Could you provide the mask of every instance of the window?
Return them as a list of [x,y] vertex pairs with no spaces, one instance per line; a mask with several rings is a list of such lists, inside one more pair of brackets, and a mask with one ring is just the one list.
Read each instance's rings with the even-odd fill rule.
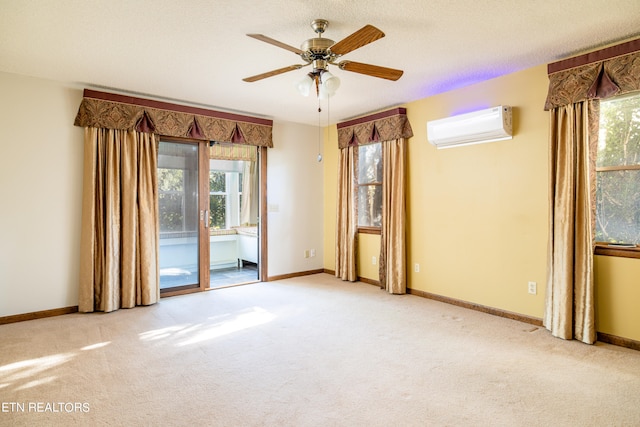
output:
[[[222,170],[211,170],[210,173],[209,185],[210,197],[209,201],[210,205],[210,217],[209,224],[212,229],[226,229],[239,225],[240,220],[240,216],[242,177],[242,173],[238,172],[229,172]],[[242,164],[240,161],[234,163]]]
[[640,243],[640,95],[624,96],[600,102],[600,128],[596,168],[596,240],[600,242],[635,245]]
[[210,227],[216,229],[222,229],[226,228],[227,217],[226,208],[227,203],[226,174],[225,172],[215,171],[211,171],[209,180],[210,198]]
[[381,143],[375,143],[373,144],[363,145],[358,147],[358,163],[357,167],[358,187],[357,195],[358,199],[358,227],[381,227],[382,209],[382,150]]

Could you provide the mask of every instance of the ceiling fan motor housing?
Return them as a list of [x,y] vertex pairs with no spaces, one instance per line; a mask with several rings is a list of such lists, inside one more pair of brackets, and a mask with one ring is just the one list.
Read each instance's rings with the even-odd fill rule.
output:
[[308,62],[313,62],[313,66],[315,70],[322,70],[326,69],[328,63],[334,60],[334,56],[330,53],[329,48],[336,43],[330,39],[317,37],[319,38],[315,38],[309,39],[302,43],[301,48],[304,52],[301,55],[302,59]]

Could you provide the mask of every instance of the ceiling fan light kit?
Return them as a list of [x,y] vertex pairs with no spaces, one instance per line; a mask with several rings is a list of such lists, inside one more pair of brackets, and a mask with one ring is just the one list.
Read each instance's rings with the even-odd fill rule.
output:
[[321,37],[330,23],[324,19],[316,19],[311,22],[311,27],[318,36],[303,42],[300,49],[294,47],[260,34],[246,34],[248,36],[295,53],[303,60],[306,64],[296,64],[242,79],[247,82],[253,82],[311,65],[313,69],[301,80],[296,83],[297,90],[304,96],[308,96],[315,82],[317,98],[322,99],[334,95],[340,85],[340,79],[328,71],[329,65],[334,65],[343,70],[395,81],[402,77],[403,71],[374,65],[348,61],[336,62],[341,56],[384,37],[384,33],[372,25],[367,25],[337,43],[330,39]]
[[300,94],[306,97],[309,96],[314,80],[309,74],[307,74],[300,80],[296,83],[296,87]]
[[327,91],[331,94],[336,92],[339,87],[341,82],[338,78],[328,71],[324,71],[321,75],[321,80],[323,85]]

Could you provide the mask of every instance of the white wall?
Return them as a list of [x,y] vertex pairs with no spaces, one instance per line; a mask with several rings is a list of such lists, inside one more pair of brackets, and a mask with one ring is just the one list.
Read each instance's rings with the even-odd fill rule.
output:
[[[78,305],[78,289],[82,180],[83,130],[72,125],[82,97],[82,89],[72,85],[0,72],[0,317]],[[323,250],[323,183],[322,164],[317,162],[317,127],[288,123],[274,123],[273,134],[275,147],[268,152],[268,203],[279,211],[268,213],[269,259],[268,271],[270,276],[299,272],[322,268]],[[304,258],[305,249],[316,249],[315,258]]]
[[[318,130],[316,126],[288,123],[274,123],[273,130],[274,148],[268,150],[267,180],[268,184],[267,200],[268,208],[268,276],[274,276],[323,268],[323,196],[324,187],[323,180],[323,164],[317,161],[318,149]],[[316,257],[304,258],[305,250],[316,250]]]
[[4,316],[77,305],[82,180],[83,130],[72,125],[82,96],[82,90],[49,81],[0,72],[0,316]]

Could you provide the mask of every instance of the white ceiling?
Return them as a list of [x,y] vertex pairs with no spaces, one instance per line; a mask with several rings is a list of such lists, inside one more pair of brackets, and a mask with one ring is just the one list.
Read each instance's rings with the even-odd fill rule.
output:
[[[404,75],[395,82],[330,68],[343,82],[329,105],[330,119],[333,123],[537,65],[544,64],[579,53],[640,35],[640,0],[351,0],[230,0],[0,0],[0,71],[38,77],[101,90],[119,92],[285,121],[318,125],[317,99],[301,97],[293,85],[309,71],[308,67],[252,83],[242,82],[242,78],[302,62],[296,54],[248,37],[246,33],[260,33],[295,47],[315,35],[309,24],[312,19],[323,18],[330,21],[325,37],[338,41],[367,24],[380,28],[387,36],[340,58],[405,70]],[[328,121],[323,113],[322,126]]]

